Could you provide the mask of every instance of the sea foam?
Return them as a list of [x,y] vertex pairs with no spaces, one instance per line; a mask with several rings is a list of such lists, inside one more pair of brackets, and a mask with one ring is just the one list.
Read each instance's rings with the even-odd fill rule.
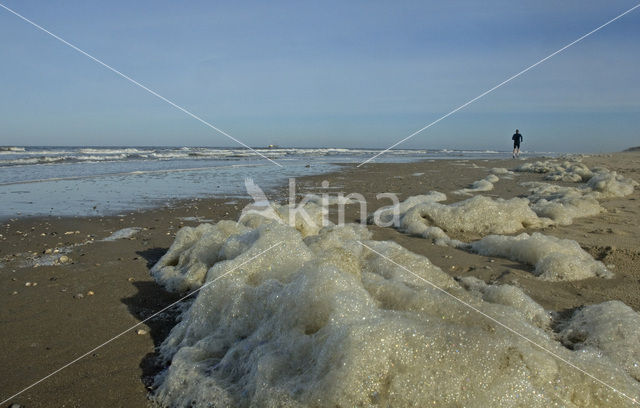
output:
[[632,194],[638,183],[634,180],[603,168],[598,168],[591,172],[586,183],[582,183],[575,187],[569,187],[541,182],[525,182],[520,184],[530,188],[529,199],[532,203],[531,208],[540,216],[550,218],[560,225],[568,225],[572,223],[574,218],[596,215],[604,210],[599,201],[600,200],[626,196]]
[[[608,278],[613,276],[602,263],[595,260],[573,240],[564,240],[538,233],[507,236],[527,228],[542,228],[556,224],[569,226],[575,218],[595,215],[605,210],[598,200],[629,195],[639,183],[604,168],[590,169],[579,162],[566,162],[559,164],[552,161],[526,163],[516,170],[551,174],[559,180],[587,181],[576,186],[564,186],[542,182],[526,182],[520,183],[530,189],[527,198],[495,199],[479,195],[469,199],[451,204],[441,204],[447,199],[444,194],[436,192],[410,197],[400,204],[381,208],[368,218],[369,223],[396,221],[392,224],[401,231],[427,238],[440,245],[446,245],[476,252],[488,256],[499,256],[526,263],[534,267],[533,274],[545,280],[577,280],[592,277]],[[461,235],[470,234],[482,237],[478,241],[467,243],[451,237],[452,234]],[[480,189],[482,181],[491,184],[490,177],[496,177],[493,173],[506,174],[509,170],[496,168],[489,171],[493,174],[473,184]],[[469,193],[472,189],[457,190],[457,193]]]
[[635,380],[640,381],[640,315],[628,306],[619,301],[609,301],[599,304],[586,306],[577,310],[568,321],[561,325],[560,337],[562,342],[573,349],[585,351],[590,350],[596,353],[601,352],[612,361],[625,369]]
[[429,194],[411,197],[399,204],[381,208],[368,218],[369,223],[377,220],[387,224],[393,220],[393,215],[397,215],[396,227],[405,232],[433,239],[440,244],[457,246],[461,241],[450,241],[449,234],[454,233],[467,233],[483,236],[490,234],[504,234],[517,232],[525,228],[540,228],[552,224],[551,220],[539,217],[529,206],[529,200],[524,198],[496,199],[479,195],[465,200],[450,204],[439,203],[447,198],[445,194],[437,192],[430,192]]
[[472,193],[490,191],[494,189],[494,183],[498,182],[499,178],[494,174],[490,174],[483,179],[474,182],[467,188],[462,189],[454,191],[455,194],[464,195],[471,195]]
[[515,171],[524,172],[547,173],[545,179],[553,181],[578,182],[588,181],[593,175],[592,171],[585,165],[577,160],[565,161],[559,164],[556,160],[540,161],[530,163],[526,163],[515,169]]
[[470,248],[481,255],[490,256],[498,256],[525,263],[535,267],[533,273],[543,279],[556,281],[563,280],[578,280],[593,277],[611,278],[613,274],[607,270],[603,263],[595,260],[586,252],[582,249],[576,241],[567,239],[562,239],[535,232],[531,235],[524,233],[516,236],[490,235],[470,244]]
[[[597,340],[590,343],[590,350],[573,351],[564,347],[546,327],[547,314],[516,287],[495,287],[464,279],[462,286],[427,259],[389,241],[373,241],[365,225],[328,226],[313,234],[304,234],[292,226],[267,218],[253,226],[237,225],[224,220],[212,226],[181,229],[162,266],[181,266],[180,275],[199,277],[191,286],[205,285],[158,350],[167,367],[156,377],[153,399],[163,407],[283,407],[358,406],[362,407],[467,406],[471,407],[632,406],[629,401],[544,351],[550,351],[631,396],[640,393],[640,385]],[[624,334],[600,326],[595,315],[582,317],[592,337],[608,336],[614,341]],[[632,324],[638,333],[637,315],[626,314],[624,318],[611,313],[611,324]],[[175,274],[155,274],[157,281],[170,288],[180,288]],[[539,347],[470,309],[470,305],[539,345]],[[640,345],[630,341],[628,348],[637,354]]]

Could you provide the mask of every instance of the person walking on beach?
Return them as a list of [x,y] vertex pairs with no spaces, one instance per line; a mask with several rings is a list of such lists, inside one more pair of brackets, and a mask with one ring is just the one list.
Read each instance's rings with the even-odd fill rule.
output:
[[520,134],[518,128],[517,130],[516,128],[515,133],[512,137],[512,139],[514,143],[513,154],[513,158],[515,158],[519,157],[520,151],[520,143],[522,142],[523,138],[522,134]]

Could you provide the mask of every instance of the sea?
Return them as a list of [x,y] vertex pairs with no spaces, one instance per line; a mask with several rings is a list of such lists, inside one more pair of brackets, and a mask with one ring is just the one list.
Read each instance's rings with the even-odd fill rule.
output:
[[[337,170],[343,164],[360,163],[381,152],[377,149],[315,148],[254,148],[258,152],[282,165],[276,165],[248,149],[217,147],[117,146],[104,147],[92,146],[7,146],[0,149],[0,219],[31,216],[76,216],[111,215],[129,211],[169,205],[177,200],[208,197],[231,198],[248,197],[244,189],[245,178],[251,178],[266,192],[286,183],[288,178],[320,174]],[[466,150],[397,149],[391,150],[376,158],[374,162],[405,162],[429,159],[487,159],[509,157],[510,152]]]

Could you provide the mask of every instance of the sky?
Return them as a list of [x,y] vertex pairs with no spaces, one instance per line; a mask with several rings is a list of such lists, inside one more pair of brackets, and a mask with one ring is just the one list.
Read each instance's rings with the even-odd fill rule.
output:
[[[340,147],[386,148],[637,4],[633,1],[604,0],[532,1],[272,1],[108,1],[34,1],[0,0],[0,2],[251,146]],[[519,128],[524,137],[523,150],[565,152],[617,151],[640,144],[640,82],[637,75],[640,64],[640,8],[397,147],[399,148],[509,150],[514,129]],[[13,15],[0,8],[0,145],[100,145],[238,146],[233,142]]]

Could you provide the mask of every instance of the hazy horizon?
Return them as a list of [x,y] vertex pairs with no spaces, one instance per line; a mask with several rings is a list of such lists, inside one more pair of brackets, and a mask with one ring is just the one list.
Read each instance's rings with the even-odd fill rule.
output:
[[[13,144],[11,145],[0,145],[0,148],[9,148],[13,147],[26,148],[33,148],[37,147],[48,148],[146,148],[180,148],[229,149],[245,150],[258,149],[338,149],[361,150],[386,150],[386,148],[380,147],[361,146],[355,147],[325,146],[310,146],[278,145],[271,146],[265,145],[255,145],[247,147],[236,145],[219,146],[209,145],[191,145],[187,144],[169,145],[162,144],[158,145],[138,145],[134,144],[128,145],[113,144],[91,145],[74,145],[70,144],[64,145],[23,145]],[[445,147],[441,148],[425,147],[398,147],[388,150],[391,151],[405,150],[416,151],[430,150],[437,151],[443,150],[462,151],[476,151],[480,152],[485,151],[502,152],[511,154],[511,146],[506,145],[501,148],[491,149],[476,149],[463,147],[454,149]],[[561,151],[541,151],[521,149],[523,152],[546,153],[589,153],[574,150],[565,152]],[[634,145],[621,149],[620,151],[637,147]],[[601,152],[610,152],[604,150]],[[613,153],[618,151],[609,151]]]
[[[628,0],[596,4],[580,2],[508,2],[504,1],[440,3],[408,2],[400,5],[377,2],[302,4],[293,2],[228,4],[190,3],[185,5],[164,1],[89,3],[72,1],[59,5],[41,1],[24,3],[13,0],[2,3],[182,106],[250,146],[280,145],[294,147],[385,148],[635,5]],[[401,145],[399,149],[509,150],[515,128],[524,135],[523,151],[586,152],[620,151],[638,144],[640,133],[636,128],[640,114],[640,87],[636,71],[640,61],[640,10],[636,10]],[[0,146],[194,146],[239,147],[226,138],[0,8],[0,47],[7,58],[0,68],[0,122]]]

